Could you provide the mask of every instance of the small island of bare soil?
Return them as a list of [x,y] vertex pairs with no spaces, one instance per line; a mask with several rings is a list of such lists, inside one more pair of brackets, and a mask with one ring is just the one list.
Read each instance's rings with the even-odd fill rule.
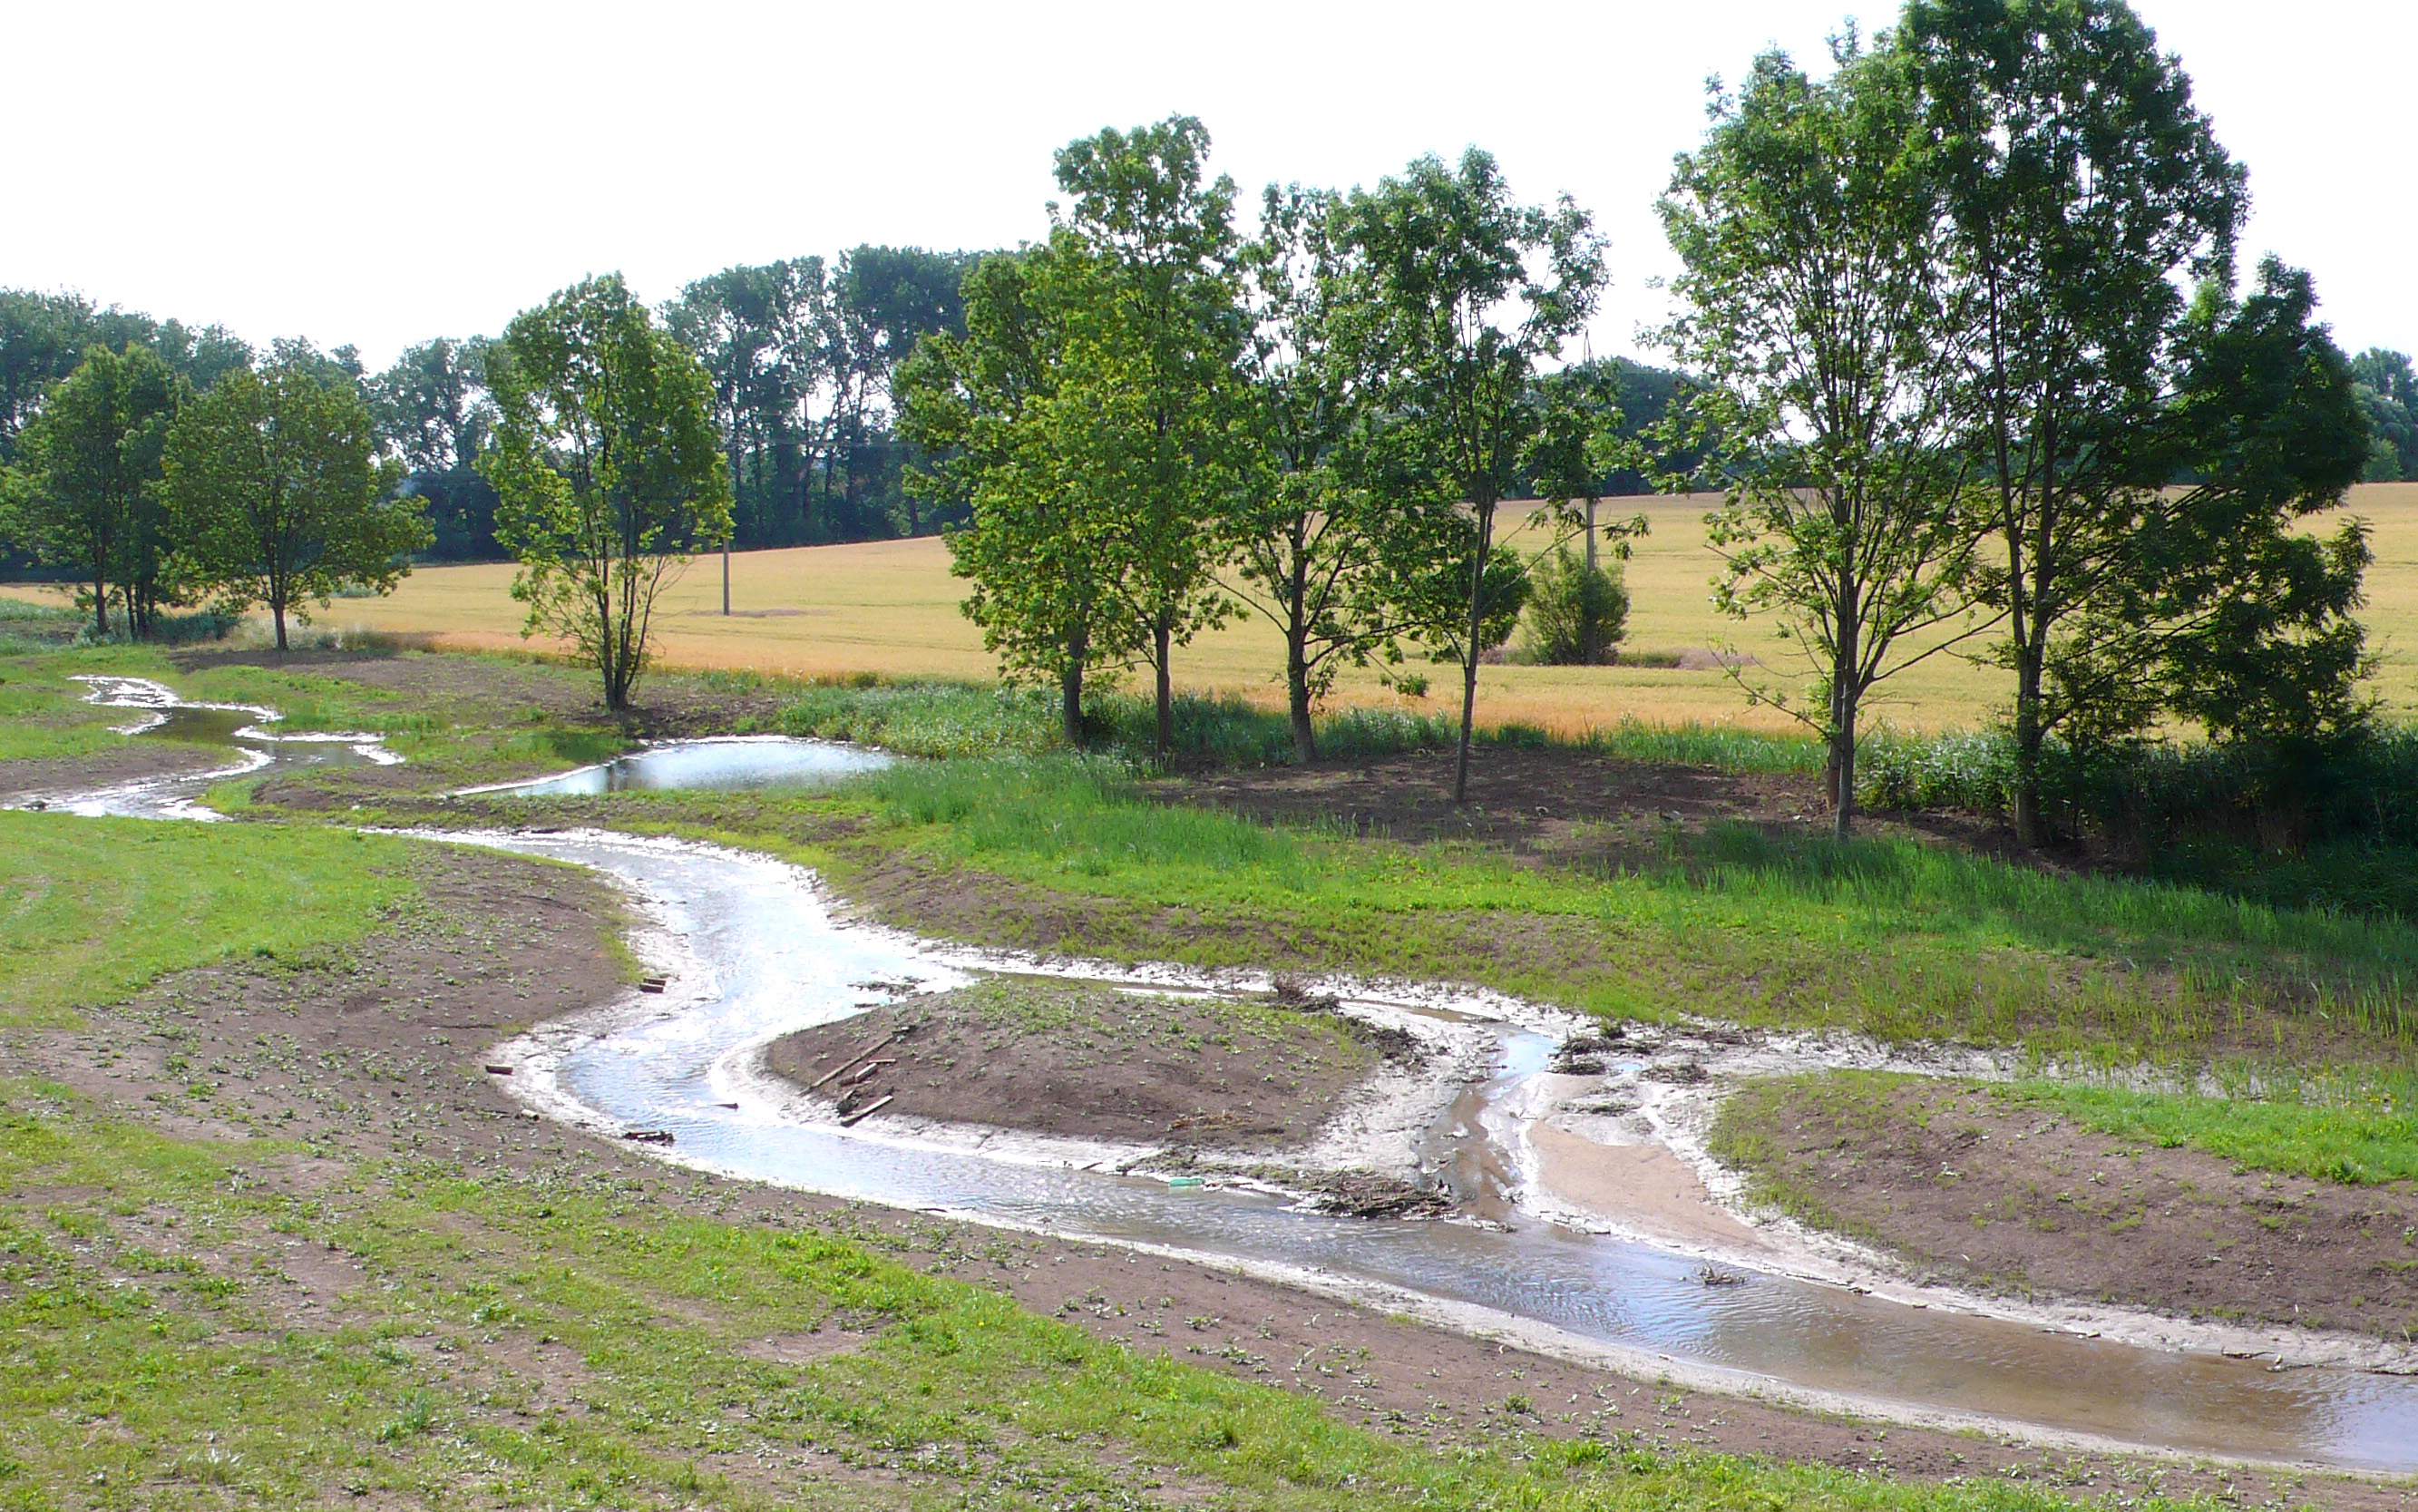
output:
[[1331,1001],[1296,997],[1293,1002],[1140,994],[1095,984],[1002,976],[956,991],[919,997],[785,1036],[767,1049],[766,1069],[834,1103],[842,1118],[862,1112],[985,1124],[1054,1136],[1210,1149],[1276,1149],[1305,1142],[1393,1048],[1387,1032],[1332,1012]]
[[1781,1078],[1745,1085],[1722,1107],[1712,1151],[1749,1175],[1752,1191],[1804,1221],[1882,1246],[1939,1281],[1982,1291],[2143,1307],[2204,1320],[2339,1330],[2401,1342],[2418,1331],[2418,1194],[2408,1182],[2358,1186],[2249,1168],[2192,1148],[2164,1148],[2095,1131],[2009,1087],[1852,1075]]

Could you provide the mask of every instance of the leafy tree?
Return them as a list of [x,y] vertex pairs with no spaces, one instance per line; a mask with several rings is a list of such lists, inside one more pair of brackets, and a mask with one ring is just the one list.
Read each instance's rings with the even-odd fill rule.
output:
[[1616,646],[1624,637],[1630,599],[1621,574],[1583,559],[1565,545],[1553,549],[1530,570],[1532,589],[1527,610],[1533,649],[1538,663],[1559,665],[1597,665],[1614,661]]
[[2418,374],[2413,374],[2410,357],[2399,352],[2373,348],[2351,359],[2350,367],[2360,403],[2373,435],[2370,460],[2364,476],[2369,482],[2418,479]]
[[1102,519],[1061,442],[1061,382],[1075,307],[1091,297],[1090,264],[1062,233],[1041,246],[986,258],[965,280],[965,334],[941,333],[921,344],[900,373],[901,431],[932,460],[909,485],[966,509],[969,523],[946,535],[955,573],[973,585],[962,605],[1008,675],[1048,678],[1060,685],[1063,735],[1070,746],[1082,743],[1082,693],[1091,668],[1125,651],[1118,639],[1131,625],[1108,611],[1110,523]]
[[38,410],[47,387],[73,373],[93,344],[121,354],[130,343],[146,347],[161,358],[173,374],[205,389],[228,368],[251,365],[253,351],[218,326],[195,330],[173,319],[161,323],[145,314],[111,308],[102,311],[79,295],[0,289],[0,464],[11,459],[14,436]]
[[499,496],[497,537],[522,564],[512,592],[530,609],[524,634],[543,630],[566,637],[600,671],[606,708],[621,711],[649,660],[652,610],[663,588],[684,568],[693,550],[721,544],[730,530],[730,489],[712,420],[712,381],[690,350],[656,323],[618,274],[586,280],[516,317],[488,354],[487,375],[497,411],[493,441],[478,464]]
[[1763,689],[1753,695],[1795,714],[1825,738],[1834,833],[1844,840],[1853,826],[1857,735],[1861,706],[1875,684],[1936,650],[1904,651],[1904,639],[1959,616],[1975,535],[1960,501],[1965,481],[1954,454],[1962,384],[1962,313],[1933,248],[1942,214],[1938,195],[1909,144],[1916,104],[1893,56],[1865,53],[1852,34],[1834,42],[1835,73],[1818,84],[1781,53],[1762,55],[1737,98],[1718,96],[1706,142],[1680,160],[1660,212],[1685,271],[1673,282],[1683,306],[1665,339],[1703,383],[1691,411],[1723,443],[1724,505],[1708,517],[1710,542],[1725,565],[1716,602],[1732,616],[1772,612],[1815,675],[1819,702],[1808,710]]
[[19,434],[8,533],[45,562],[73,568],[88,585],[96,635],[108,636],[110,588],[115,584],[125,603],[131,630],[142,632],[162,595],[165,525],[159,492],[162,446],[178,400],[178,384],[165,363],[148,348],[129,343],[119,353],[96,344],[69,375],[50,385],[38,408]]
[[483,383],[486,338],[475,336],[465,343],[440,337],[407,348],[389,369],[366,380],[364,388],[382,445],[407,467],[405,490],[421,498],[434,536],[432,555],[445,558],[480,557],[493,553],[496,495],[473,466],[494,424],[495,408]]
[[298,347],[261,370],[235,369],[182,407],[168,434],[163,460],[170,522],[195,579],[232,609],[265,603],[271,614],[279,650],[288,649],[288,615],[307,622],[311,600],[326,605],[340,588],[359,586],[385,593],[408,571],[407,554],[425,545],[430,536],[416,498],[394,496],[400,466],[380,463],[375,425],[354,385]]
[[[1604,281],[1601,243],[1587,216],[1565,196],[1551,208],[1516,204],[1492,157],[1472,147],[1454,168],[1431,156],[1344,202],[1344,234],[1357,260],[1346,329],[1374,373],[1386,423],[1377,437],[1373,477],[1409,505],[1405,515],[1442,526],[1433,536],[1401,532],[1389,541],[1403,603],[1419,606],[1431,644],[1450,646],[1462,665],[1463,696],[1452,798],[1465,802],[1478,668],[1506,600],[1488,586],[1503,569],[1494,537],[1497,506],[1522,480],[1535,476],[1539,439],[1560,440],[1569,430],[1551,424],[1553,391],[1536,385],[1537,368],[1584,328]],[[1433,563],[1460,562],[1460,610],[1449,626],[1437,617]],[[1593,492],[1592,479],[1557,479],[1556,500]],[[1551,454],[1566,463],[1573,451],[1557,444]],[[1438,507],[1460,505],[1467,513],[1448,514]]]
[[1113,557],[1106,583],[1110,609],[1133,626],[1120,635],[1155,672],[1155,749],[1164,757],[1171,742],[1171,654],[1228,613],[1214,574],[1218,520],[1232,498],[1238,450],[1240,319],[1229,266],[1236,250],[1229,179],[1204,180],[1209,135],[1197,118],[1180,116],[1125,132],[1111,129],[1076,141],[1057,154],[1057,182],[1075,201],[1055,231],[1059,264],[1080,283],[1051,413],[1062,455],[1071,464]]
[[2090,745],[2136,735],[2167,710],[2198,722],[2217,741],[2251,752],[2278,778],[2303,781],[2346,743],[2365,734],[2373,704],[2359,690],[2370,665],[2356,611],[2370,554],[2365,522],[2353,519],[2324,539],[2298,527],[2308,515],[2338,507],[2367,460],[2369,438],[2349,362],[2313,315],[2316,300],[2308,275],[2268,258],[2254,290],[2238,301],[2218,287],[2206,288],[2182,326],[2183,373],[2159,428],[2164,456],[2184,487],[2139,490],[2133,503],[2134,548],[2071,630],[2063,666],[2124,690],[2123,695],[2089,699],[2071,727]]
[[[1269,187],[1259,234],[1239,254],[1255,330],[1243,357],[1248,389],[1246,420],[1254,448],[1229,514],[1239,600],[1272,621],[1285,641],[1288,709],[1296,756],[1304,763],[1317,758],[1313,710],[1343,666],[1401,661],[1402,607],[1388,591],[1386,536],[1402,526],[1403,500],[1368,485],[1357,455],[1375,419],[1370,381],[1337,307],[1354,281],[1351,251],[1336,237],[1339,197],[1330,191]],[[1436,535],[1432,521],[1416,533]]]
[[2185,283],[2199,276],[2227,281],[2245,203],[2244,178],[2193,103],[2188,78],[2123,0],[1909,0],[1896,39],[1924,97],[1925,134],[1948,199],[1951,236],[1945,245],[1968,298],[1976,422],[1973,449],[1995,500],[2003,557],[1987,593],[2007,629],[1997,658],[2013,669],[2014,827],[2023,844],[2040,841],[2040,757],[2047,737],[2071,721],[2090,721],[2094,700],[2122,698],[2122,682],[2100,675],[2066,630],[2125,569],[2158,458],[2145,455],[2181,360]]

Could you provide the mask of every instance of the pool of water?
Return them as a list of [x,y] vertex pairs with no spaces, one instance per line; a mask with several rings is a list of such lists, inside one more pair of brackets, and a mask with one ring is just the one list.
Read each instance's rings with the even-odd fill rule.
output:
[[773,736],[710,739],[662,743],[557,776],[471,790],[516,794],[585,796],[628,791],[711,790],[728,791],[819,787],[893,764],[894,758],[879,751],[825,741]]

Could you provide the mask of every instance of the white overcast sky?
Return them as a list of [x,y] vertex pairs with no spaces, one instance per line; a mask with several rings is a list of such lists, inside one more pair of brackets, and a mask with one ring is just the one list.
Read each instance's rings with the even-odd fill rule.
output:
[[[1053,148],[1078,134],[1186,112],[1202,117],[1247,201],[1268,180],[1368,184],[1419,154],[1487,146],[1526,197],[1570,191],[1611,237],[1615,283],[1593,335],[1596,352],[1634,351],[1634,331],[1662,310],[1647,281],[1670,267],[1650,207],[1675,154],[1698,139],[1706,75],[1736,79],[1767,43],[1813,58],[1845,16],[1886,25],[1889,0],[1630,0],[1351,4],[1216,0],[1194,4],[674,4],[374,3],[125,5],[0,0],[7,177],[0,184],[0,286],[78,289],[97,301],[226,326],[258,343],[282,334],[359,344],[375,364],[421,338],[486,332],[579,275],[619,268],[650,299],[716,268],[876,241],[945,248],[1006,246],[1040,231]],[[2246,247],[2308,266],[2342,342],[2418,351],[2409,99],[2418,13],[2410,0],[2135,0],[2166,49],[2181,55],[2226,145],[2249,166],[2256,206]]]

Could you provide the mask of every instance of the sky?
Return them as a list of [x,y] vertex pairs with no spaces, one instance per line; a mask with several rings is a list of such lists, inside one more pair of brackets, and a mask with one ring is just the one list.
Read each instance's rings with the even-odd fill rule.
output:
[[[1706,76],[1737,79],[1768,44],[1814,60],[1844,20],[1886,25],[1895,6],[1868,0],[1290,3],[758,4],[738,0],[298,4],[0,0],[0,33],[13,57],[0,118],[10,150],[0,193],[0,286],[78,290],[98,302],[226,327],[255,343],[288,334],[357,346],[376,366],[419,339],[488,332],[581,275],[619,269],[650,300],[717,268],[875,242],[958,249],[1010,245],[1042,232],[1053,149],[1081,133],[1192,113],[1211,130],[1214,163],[1253,200],[1268,181],[1369,184],[1419,155],[1486,146],[1524,198],[1571,193],[1608,236],[1614,281],[1589,338],[1593,353],[1650,356],[1638,339],[1665,311],[1653,281],[1674,267],[1651,211],[1674,157],[1701,137]],[[2135,0],[2165,49],[2180,55],[2224,144],[2250,168],[2255,208],[2243,249],[2308,267],[2343,344],[2418,351],[2406,100],[2418,6],[2377,0]]]

